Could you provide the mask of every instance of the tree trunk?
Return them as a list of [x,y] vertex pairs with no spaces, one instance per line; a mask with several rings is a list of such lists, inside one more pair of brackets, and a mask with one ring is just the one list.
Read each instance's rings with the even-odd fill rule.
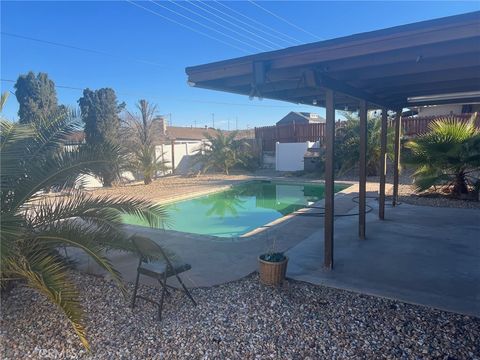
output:
[[102,178],[102,182],[104,187],[112,187],[113,183],[115,177],[111,171],[109,171],[107,170],[103,172],[101,178]]
[[454,187],[454,192],[457,196],[461,196],[463,194],[468,194],[468,187],[467,187],[465,175],[463,171],[456,173]]
[[149,176],[145,176],[144,179],[144,184],[147,185],[151,183],[152,183],[152,178]]

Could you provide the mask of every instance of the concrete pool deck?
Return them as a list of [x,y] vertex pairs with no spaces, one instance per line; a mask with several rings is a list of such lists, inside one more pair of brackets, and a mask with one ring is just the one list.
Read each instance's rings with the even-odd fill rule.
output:
[[[369,203],[374,209],[367,217],[367,240],[359,241],[357,235],[357,216],[337,218],[335,222],[335,269],[331,272],[323,270],[323,217],[311,216],[293,216],[257,234],[237,240],[221,239],[198,235],[133,226],[127,226],[130,232],[150,237],[177,253],[184,261],[192,265],[192,269],[181,276],[189,287],[212,286],[237,280],[257,270],[257,257],[271,247],[272,239],[276,240],[276,251],[286,251],[290,259],[287,276],[293,279],[415,303],[452,311],[480,316],[480,210],[440,208],[405,205],[386,209],[387,220],[381,222],[376,215],[377,201],[369,199]],[[111,252],[108,256],[127,282],[134,282],[138,259],[130,254]],[[357,206],[352,200],[357,194],[357,186],[353,186],[335,197],[336,214],[357,213]],[[99,273],[98,267],[82,257],[78,257],[80,268],[88,272]],[[374,195],[378,184],[371,183],[366,186],[370,196]],[[155,285],[150,279],[143,277],[142,283]]]

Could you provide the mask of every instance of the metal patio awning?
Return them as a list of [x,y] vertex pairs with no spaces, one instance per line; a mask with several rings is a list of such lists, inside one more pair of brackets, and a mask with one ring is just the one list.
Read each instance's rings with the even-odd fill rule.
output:
[[379,218],[384,219],[385,201],[385,158],[387,135],[387,110],[396,111],[395,126],[395,147],[393,205],[398,195],[401,111],[403,107],[443,104],[480,102],[480,11],[464,14],[426,21],[344,37],[187,68],[188,82],[191,86],[240,94],[252,97],[267,98],[317,106],[326,108],[325,146],[326,150],[325,179],[325,213],[324,240],[325,268],[333,268],[334,210],[334,170],[333,166],[335,126],[335,109],[348,110],[359,110],[360,125],[359,188],[359,238],[365,240],[366,191],[367,109],[382,109],[381,166],[379,197]]
[[[480,11],[466,14],[426,21],[324,41],[192,67],[186,68],[189,84],[196,87],[312,105],[325,107],[325,88],[330,88],[345,95],[336,99],[336,108],[359,108],[355,98],[367,100],[372,106],[394,109],[407,106],[448,103],[465,103],[480,100]],[[453,99],[443,98],[428,100],[431,95],[466,93]],[[415,97],[427,97],[427,101],[423,99],[416,101]]]

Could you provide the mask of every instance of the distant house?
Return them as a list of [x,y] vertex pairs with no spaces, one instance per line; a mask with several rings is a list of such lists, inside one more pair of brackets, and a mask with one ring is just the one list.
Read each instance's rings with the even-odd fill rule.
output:
[[283,125],[295,123],[296,124],[304,124],[321,123],[325,123],[326,120],[322,117],[315,113],[303,112],[290,112],[284,117],[275,124],[278,125]]
[[[207,136],[214,136],[217,134],[218,130],[207,126],[203,127],[187,127],[167,126],[166,122],[163,118],[159,118],[158,124],[159,122],[160,126],[159,135],[155,137],[157,141],[161,142],[162,141],[197,141],[206,140]],[[255,137],[253,128],[246,130],[238,130],[236,138],[238,139],[251,138]],[[230,133],[233,131],[222,131],[225,133]]]
[[[206,127],[185,127],[167,126],[166,120],[162,118],[157,118],[157,126],[152,130],[155,132],[154,139],[155,144],[170,143],[171,141],[180,142],[202,141],[207,139],[206,135],[214,136],[218,130]],[[75,145],[85,143],[85,136],[84,132],[80,130],[75,132],[68,137],[66,143],[69,145]],[[236,137],[238,139],[255,138],[254,129],[249,129],[247,130],[239,130]],[[223,132],[227,133],[230,131],[225,131]]]

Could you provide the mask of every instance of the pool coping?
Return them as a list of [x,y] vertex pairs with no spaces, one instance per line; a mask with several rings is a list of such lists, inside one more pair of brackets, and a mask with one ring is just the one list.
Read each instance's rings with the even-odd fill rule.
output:
[[[311,213],[316,210],[312,208],[303,208],[298,210],[267,223],[239,236],[233,237],[221,237],[212,235],[192,233],[169,229],[155,229],[179,235],[196,240],[226,243],[247,242],[265,234],[274,227],[286,224],[297,217],[299,213]],[[217,188],[190,193],[183,196],[177,196],[161,203],[161,205],[168,205],[173,203],[185,201],[229,190],[233,187],[255,181],[274,181],[282,183],[309,184],[324,184],[325,180],[309,180],[291,178],[259,176],[243,180],[230,184],[216,187]],[[334,194],[335,197],[344,196],[353,192],[356,182],[348,181],[336,181],[337,184],[351,185]],[[133,231],[136,228],[151,228],[146,226],[127,224],[125,226]],[[320,199],[312,205],[319,207],[324,205],[324,199]]]

